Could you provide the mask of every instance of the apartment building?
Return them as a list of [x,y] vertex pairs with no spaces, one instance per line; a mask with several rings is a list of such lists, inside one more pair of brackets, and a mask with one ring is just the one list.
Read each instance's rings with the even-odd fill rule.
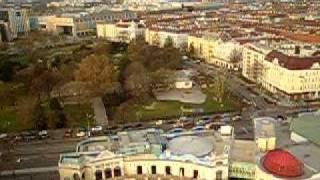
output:
[[117,23],[98,23],[96,27],[97,31],[97,37],[99,38],[103,38],[116,42],[124,42],[128,43],[138,37],[143,37],[144,35],[145,29],[145,25],[142,23],[132,21],[130,22],[125,22],[121,21]]
[[241,68],[241,58],[234,59],[232,56],[234,56],[234,53],[238,53],[240,55],[242,52],[242,46],[238,42],[230,40],[231,41],[223,41],[218,34],[212,33],[204,35],[190,35],[188,38],[188,48],[191,54],[192,54],[196,57],[204,59],[206,62],[215,65],[215,66],[233,70],[237,70]]
[[26,34],[30,31],[29,22],[29,11],[28,9],[20,8],[0,8],[0,28],[1,36],[3,41],[10,41],[16,38],[20,35]]
[[178,48],[185,48],[187,47],[188,37],[188,30],[171,30],[169,29],[163,30],[155,28],[147,28],[145,32],[145,40],[148,44],[157,46],[162,47],[164,47],[166,42],[169,39],[171,39],[173,47]]
[[320,56],[317,52],[311,53],[310,50],[305,50],[297,46],[293,48],[286,47],[286,50],[282,50],[282,47],[277,46],[272,48],[255,44],[248,44],[244,46],[243,55],[243,66],[242,75],[249,80],[254,82],[260,85],[267,90],[272,93],[286,97],[290,99],[297,100],[303,99],[304,100],[312,100],[319,99],[320,81]]

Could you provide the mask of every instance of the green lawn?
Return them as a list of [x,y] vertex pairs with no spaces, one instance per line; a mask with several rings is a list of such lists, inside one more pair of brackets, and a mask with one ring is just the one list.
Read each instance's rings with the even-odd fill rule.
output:
[[[135,105],[129,112],[131,119],[128,120],[133,121],[139,119],[146,120],[155,118],[159,118],[171,116],[176,116],[192,114],[191,112],[182,112],[181,107],[188,109],[202,109],[204,113],[219,112],[238,110],[243,106],[238,102],[241,102],[229,96],[225,99],[222,104],[214,100],[213,101],[213,96],[209,93],[207,93],[207,99],[205,103],[197,105],[198,104],[193,104],[183,103],[175,101],[158,101],[154,99],[150,101],[147,105]],[[152,110],[145,107],[147,106],[152,106]]]
[[5,109],[1,109],[0,112],[0,132],[13,132],[18,131],[20,130],[18,125],[17,124],[17,120],[16,113],[12,110]]
[[[70,126],[74,126],[87,127],[88,120],[87,115],[88,113],[91,117],[94,114],[91,104],[79,104],[81,105],[76,104],[74,105],[65,105],[64,107],[64,111],[71,122]],[[92,118],[89,121],[91,126],[94,122]]]

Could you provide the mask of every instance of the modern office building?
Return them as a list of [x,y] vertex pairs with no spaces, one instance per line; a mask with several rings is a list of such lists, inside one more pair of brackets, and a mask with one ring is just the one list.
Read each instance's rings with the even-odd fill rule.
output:
[[16,38],[20,35],[26,34],[30,31],[29,22],[29,11],[28,9],[18,8],[0,8],[0,28],[1,36],[3,41],[10,41]]
[[132,20],[136,18],[136,14],[132,12],[128,11],[115,12],[111,11],[101,11],[103,12],[88,14],[90,13],[73,13],[57,15],[43,16],[38,16],[36,23],[39,29],[45,31],[73,36],[81,36],[92,35],[96,34],[96,24],[98,23],[111,22],[123,20]]

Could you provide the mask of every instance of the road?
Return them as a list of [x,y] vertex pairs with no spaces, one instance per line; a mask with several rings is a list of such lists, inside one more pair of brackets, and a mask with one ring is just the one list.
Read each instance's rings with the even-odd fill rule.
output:
[[0,151],[4,153],[3,157],[1,162],[0,171],[19,169],[37,168],[42,167],[57,166],[59,159],[61,153],[74,152],[76,144],[81,140],[79,139],[73,139],[71,140],[50,140],[40,141],[29,143],[16,143],[11,146],[7,146],[2,142],[4,146],[1,146]]

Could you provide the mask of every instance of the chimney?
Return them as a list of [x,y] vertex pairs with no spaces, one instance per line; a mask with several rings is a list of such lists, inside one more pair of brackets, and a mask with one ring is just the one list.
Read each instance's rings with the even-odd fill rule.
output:
[[295,55],[299,55],[300,53],[300,46],[295,46],[295,50],[294,53]]

